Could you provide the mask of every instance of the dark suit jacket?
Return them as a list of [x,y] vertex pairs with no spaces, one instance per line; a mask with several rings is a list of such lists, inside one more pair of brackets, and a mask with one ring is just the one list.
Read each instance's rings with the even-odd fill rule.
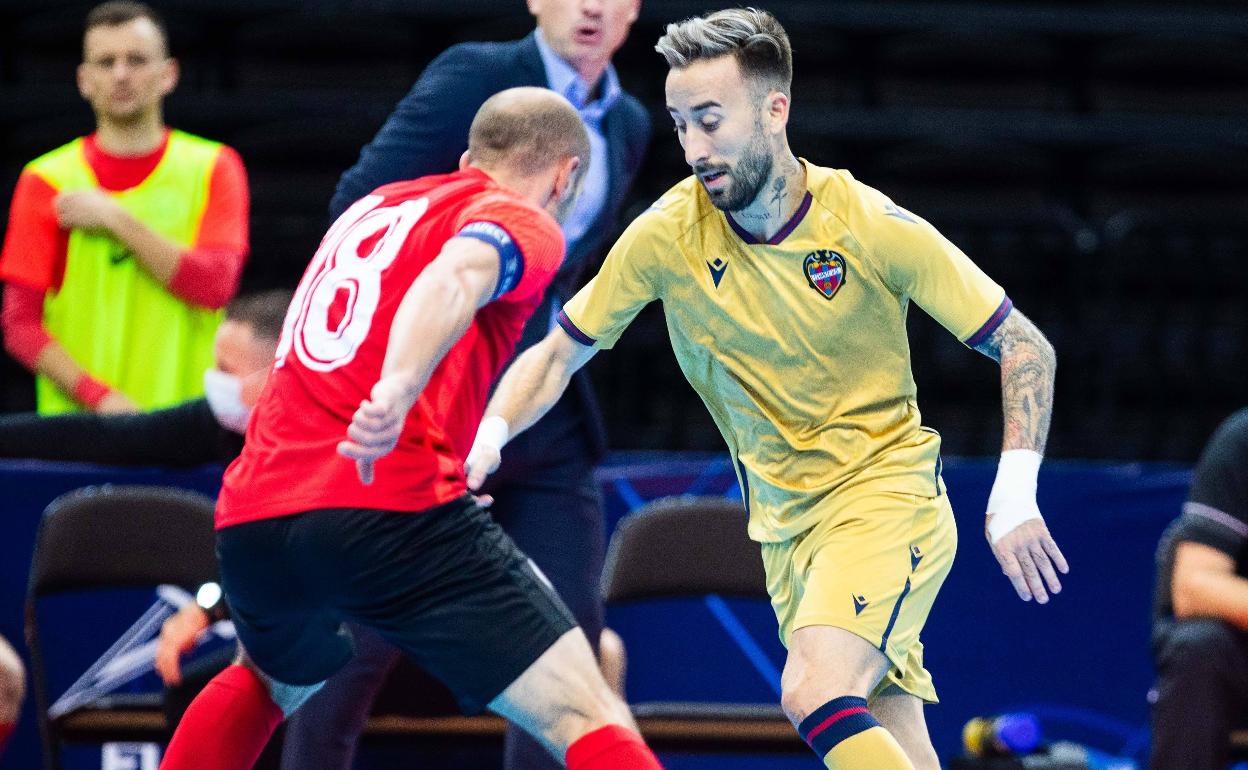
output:
[[[335,220],[350,204],[386,183],[453,171],[467,145],[468,131],[477,109],[492,95],[511,86],[548,86],[536,39],[532,34],[518,41],[498,43],[466,43],[451,47],[430,64],[353,166],[341,178],[329,209]],[[602,213],[568,255],[546,296],[525,327],[517,352],[541,340],[550,329],[552,300],[566,301],[577,288],[581,273],[615,230],[619,214],[647,147],[651,132],[648,114],[636,99],[625,92],[605,116],[602,128],[608,147],[608,194]],[[604,429],[586,376],[580,372],[559,406],[578,410],[595,460],[605,452]],[[540,435],[545,419],[529,430]]]

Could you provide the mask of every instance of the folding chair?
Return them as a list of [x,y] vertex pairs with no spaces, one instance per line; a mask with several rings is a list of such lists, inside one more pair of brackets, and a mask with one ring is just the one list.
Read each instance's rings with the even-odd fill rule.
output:
[[61,745],[66,742],[101,743],[114,740],[160,740],[166,727],[158,696],[134,704],[123,697],[103,698],[58,717],[49,716],[50,701],[37,607],[40,599],[69,593],[175,585],[191,590],[217,578],[212,500],[200,494],[184,490],[158,487],[105,485],[77,490],[58,497],[45,509],[37,534],[25,608],[26,634],[31,653],[32,679],[45,758],[45,768],[59,770]]
[[[765,574],[758,545],[747,538],[745,514],[739,501],[709,496],[664,497],[642,506],[620,522],[610,542],[603,573],[603,596],[608,605],[668,598],[704,596],[767,599]],[[658,748],[748,753],[809,753],[777,703],[733,703],[656,701],[630,705],[646,740]]]

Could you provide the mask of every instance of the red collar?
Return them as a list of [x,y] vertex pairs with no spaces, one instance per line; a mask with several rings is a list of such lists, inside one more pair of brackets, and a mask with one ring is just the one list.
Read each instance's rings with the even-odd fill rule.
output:
[[146,154],[135,156],[120,156],[109,154],[98,145],[95,132],[83,138],[84,155],[101,188],[112,191],[121,191],[138,186],[153,172],[163,157],[168,146],[170,131],[166,128],[159,145],[156,149]]

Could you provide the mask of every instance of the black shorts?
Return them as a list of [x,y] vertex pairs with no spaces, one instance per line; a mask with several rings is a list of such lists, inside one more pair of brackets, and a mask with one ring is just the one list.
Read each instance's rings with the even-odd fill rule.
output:
[[352,644],[341,622],[351,619],[374,628],[452,690],[466,714],[481,711],[577,622],[544,577],[484,510],[466,496],[417,514],[365,509],[324,509],[226,527],[216,534],[223,584],[240,640],[255,663],[278,682],[294,685],[315,684],[328,678],[352,657]]

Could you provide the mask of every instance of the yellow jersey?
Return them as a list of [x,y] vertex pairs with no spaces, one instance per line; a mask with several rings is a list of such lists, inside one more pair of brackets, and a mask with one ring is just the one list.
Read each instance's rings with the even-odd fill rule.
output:
[[1012,307],[1003,289],[933,227],[843,170],[827,169],[805,162],[808,192],[791,220],[766,244],[758,241],[713,204],[694,175],[673,187],[627,228],[610,252],[597,276],[567,303],[558,321],[580,343],[610,349],[644,304],[661,299],[671,342],[683,373],[706,404],[734,459],[749,518],[749,536],[760,542],[783,542],[818,523],[822,502],[852,484],[931,497],[941,494],[938,434],[921,426],[904,319],[911,299],[962,341],[973,346],[997,328]]

